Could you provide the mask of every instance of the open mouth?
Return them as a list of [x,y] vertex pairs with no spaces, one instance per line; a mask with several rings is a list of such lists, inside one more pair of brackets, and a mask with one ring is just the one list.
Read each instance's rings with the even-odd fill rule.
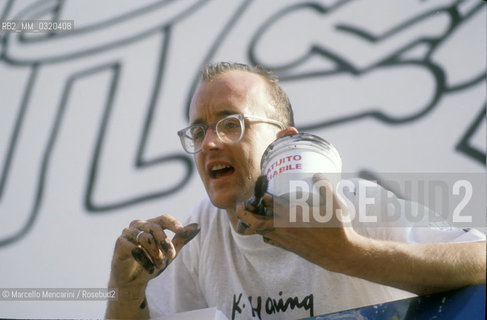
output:
[[212,166],[209,171],[209,174],[211,178],[216,179],[227,176],[232,174],[235,170],[232,166],[220,164],[218,164],[213,166]]

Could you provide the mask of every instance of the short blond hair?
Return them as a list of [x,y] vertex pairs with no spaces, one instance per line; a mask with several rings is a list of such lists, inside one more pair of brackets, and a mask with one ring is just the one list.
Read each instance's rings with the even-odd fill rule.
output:
[[294,126],[294,115],[290,101],[287,95],[281,86],[278,77],[269,70],[261,66],[250,66],[246,64],[231,62],[219,62],[206,65],[202,68],[201,72],[202,80],[208,83],[220,75],[230,71],[243,71],[256,74],[262,77],[268,83],[268,92],[270,100],[275,109],[275,113],[268,116],[273,119],[282,122],[286,127]]

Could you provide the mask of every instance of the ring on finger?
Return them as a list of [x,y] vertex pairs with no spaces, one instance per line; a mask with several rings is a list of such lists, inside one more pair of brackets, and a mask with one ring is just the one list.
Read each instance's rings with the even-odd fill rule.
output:
[[140,245],[139,239],[142,234],[145,232],[143,231],[139,231],[139,232],[136,237],[136,239],[135,239],[137,244]]

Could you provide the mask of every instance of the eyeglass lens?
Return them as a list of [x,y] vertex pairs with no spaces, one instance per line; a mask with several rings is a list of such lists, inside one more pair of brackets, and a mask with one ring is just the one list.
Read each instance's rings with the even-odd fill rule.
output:
[[233,117],[231,118],[227,118],[223,119],[217,123],[216,129],[217,133],[222,141],[222,142],[227,143],[231,143],[235,142],[240,139],[242,131],[241,123],[239,119]]
[[[216,126],[216,131],[218,136],[223,143],[232,143],[237,142],[240,138],[242,134],[242,128],[241,123],[239,119],[234,117],[229,117],[231,118],[226,118],[219,121]],[[201,148],[207,129],[203,126],[195,126],[188,129],[184,136],[186,149],[191,152],[197,151]]]

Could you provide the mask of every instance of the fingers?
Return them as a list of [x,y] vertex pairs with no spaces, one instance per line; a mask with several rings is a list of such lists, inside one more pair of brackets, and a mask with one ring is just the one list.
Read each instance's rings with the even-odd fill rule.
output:
[[273,212],[274,215],[280,216],[283,212],[287,213],[289,205],[289,201],[286,199],[282,199],[279,197],[274,196],[268,193],[266,193],[263,198],[263,203],[267,210]]
[[144,233],[139,236],[138,242],[128,238],[133,242],[145,248],[155,257],[162,258],[159,253],[163,254],[163,255],[172,259],[176,256],[176,250],[168,237],[164,231],[166,229],[176,233],[181,232],[184,227],[178,220],[171,216],[166,214],[146,221],[136,220],[131,223],[130,227],[136,230],[144,231]]
[[[136,227],[128,228],[131,234],[127,238],[133,242],[138,247],[142,249],[142,253],[146,254],[147,258],[158,268],[161,268],[164,263],[164,260],[173,258],[174,254],[174,250],[165,234],[159,226],[149,222],[147,222]],[[136,237],[132,236],[136,233]]]
[[[114,258],[112,262],[112,272],[118,275],[117,278],[123,282],[130,282],[136,279],[140,276],[141,272],[140,268],[137,265],[141,266],[149,274],[153,274],[155,270],[155,266],[153,264],[147,257],[143,250],[130,241],[123,235],[117,239]],[[126,235],[129,229],[125,229],[124,232]],[[134,260],[138,263],[129,263]]]
[[172,244],[175,248],[176,254],[180,251],[182,247],[190,241],[199,233],[200,229],[199,225],[197,223],[193,223],[186,226],[180,231],[176,233],[172,240]]
[[155,270],[155,268],[154,264],[144,250],[140,247],[134,247],[131,252],[133,257],[149,274],[153,274]]
[[313,177],[313,189],[318,188],[312,192],[294,197],[276,196],[266,193],[263,198],[263,205],[274,214],[274,226],[280,228],[302,228],[313,227],[340,228],[347,221],[347,209],[340,198],[333,185],[323,174],[315,174]]
[[237,202],[236,212],[239,219],[239,222],[237,226],[237,232],[244,235],[247,231],[247,229],[251,229],[257,233],[263,234],[264,233],[274,231],[273,216],[265,216],[253,213],[245,210],[245,202]]
[[332,219],[327,223],[326,227],[336,227],[341,228],[345,226],[351,226],[351,217],[349,216],[349,212],[345,204],[339,194],[335,192],[332,184],[326,178],[323,174],[318,173],[313,176],[314,183],[319,185],[319,190],[321,198],[324,199],[324,205],[322,202],[320,205],[320,210],[323,212],[331,212]]
[[128,241],[126,237],[122,234],[125,232],[125,228],[121,235],[117,240],[115,246],[115,251],[117,254],[117,259],[122,260],[124,260],[131,256],[131,250],[135,247],[136,247],[132,242]]
[[151,219],[147,221],[157,224],[163,229],[167,229],[175,233],[181,232],[184,227],[177,219],[167,214]]
[[175,257],[175,250],[170,240],[166,234],[163,230],[158,224],[152,222],[148,222],[139,228],[141,230],[146,232],[151,235],[154,240],[154,244],[156,245],[157,249],[161,250],[163,254],[171,259]]
[[[122,233],[122,237],[132,244],[130,254],[145,270],[151,274],[157,269],[164,269],[174,259],[181,248],[193,238],[199,231],[199,226],[196,224],[191,224],[185,227],[176,219],[168,215],[164,215],[159,217],[145,221],[141,220],[132,221],[129,228],[124,229]],[[175,235],[172,242],[164,231],[166,229],[173,231]],[[125,256],[129,255],[126,248],[123,253]]]
[[313,180],[314,184],[318,187],[321,197],[325,199],[333,204],[333,208],[338,209],[342,208],[341,200],[338,195],[332,183],[328,180],[324,174],[320,173],[313,174]]
[[[110,278],[110,282],[117,286],[136,285],[145,285],[149,280],[154,278],[164,271],[184,245],[194,238],[199,231],[199,226],[196,224],[191,224],[185,227],[178,221],[174,218],[168,215],[164,215],[147,221],[139,220],[132,221],[128,227],[124,229],[116,242],[111,268]],[[168,237],[165,230],[172,230],[175,234],[172,242]]]

